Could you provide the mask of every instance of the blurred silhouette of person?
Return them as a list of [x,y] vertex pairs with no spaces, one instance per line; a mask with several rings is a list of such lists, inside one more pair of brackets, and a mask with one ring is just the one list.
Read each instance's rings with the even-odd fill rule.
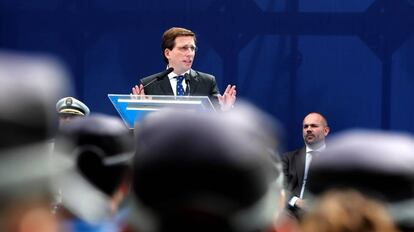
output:
[[328,190],[335,189],[339,191],[345,189],[352,189],[358,191],[369,199],[377,200],[383,203],[399,230],[404,231],[414,231],[414,168],[414,139],[411,135],[389,132],[362,130],[351,130],[336,135],[329,140],[329,146],[321,155],[324,159],[317,159],[312,164],[310,172],[311,181],[307,188],[311,197],[316,198]]
[[50,167],[48,152],[48,148],[44,142],[39,141],[37,144],[23,145],[5,150],[0,150],[0,225],[0,231],[15,232],[58,232],[58,220],[52,215],[50,206],[53,199],[53,194],[50,185],[50,180],[53,175],[59,174],[59,172]]
[[309,167],[312,161],[312,158],[325,149],[325,138],[328,134],[330,130],[327,121],[324,116],[319,113],[313,112],[304,117],[302,130],[305,147],[289,152],[288,152],[282,156],[283,169],[285,177],[288,203],[288,210],[293,213],[296,217],[300,217],[303,209],[306,205],[304,197]]
[[0,231],[15,232],[57,232],[58,230],[56,218],[50,213],[50,203],[52,199],[52,192],[50,188],[50,177],[58,172],[50,167],[48,139],[54,136],[57,128],[57,118],[54,109],[55,101],[71,87],[67,82],[66,72],[59,62],[47,56],[20,54],[8,52],[0,52],[0,129],[4,135],[0,141]]
[[137,149],[133,165],[134,173],[131,202],[132,209],[129,222],[130,226],[125,230],[140,232],[155,231],[273,231],[276,218],[283,207],[284,198],[282,200],[283,180],[281,166],[276,147],[280,143],[272,131],[272,121],[262,115],[253,108],[249,109],[241,106],[232,111],[214,114],[177,111],[159,111],[147,117],[136,131]]
[[[2,121],[1,127],[4,135],[0,141],[0,148],[14,147],[23,144],[28,144],[53,137],[57,129],[57,120],[54,106],[61,94],[66,94],[70,86],[65,70],[61,64],[52,58],[45,56],[39,56],[10,53],[0,53],[0,85],[2,89],[0,93],[0,105],[3,109],[0,118]],[[20,91],[23,89],[31,91]]]
[[132,93],[136,95],[142,95],[146,94],[153,95],[173,95],[178,96],[182,95],[201,96],[209,96],[213,103],[218,101],[222,109],[226,110],[230,108],[234,105],[236,98],[236,86],[228,85],[222,96],[217,86],[216,81],[214,76],[191,69],[197,49],[196,44],[196,37],[195,33],[188,29],[177,27],[173,27],[164,32],[161,45],[163,58],[167,65],[167,70],[149,76],[141,79],[140,84],[132,87]]
[[303,221],[301,222],[302,228],[302,232],[364,232],[368,231],[373,232],[398,232],[391,218],[382,203],[376,201],[363,196],[363,195],[354,190],[329,190],[320,197],[320,199],[316,200],[316,204],[304,217]]
[[56,186],[61,195],[60,197],[61,201],[56,210],[57,215],[61,217],[63,222],[62,224],[65,231],[106,231],[117,230],[117,226],[114,218],[118,211],[118,207],[128,192],[129,187],[130,163],[134,150],[134,146],[133,137],[120,119],[116,117],[98,114],[92,114],[88,117],[73,119],[62,126],[56,144],[56,149],[58,153],[71,159],[74,167],[56,178]]
[[84,117],[89,115],[90,111],[90,110],[84,103],[77,99],[73,97],[65,97],[61,99],[56,103],[56,109],[58,113],[59,117],[59,123],[60,125],[64,123],[69,120],[79,117]]

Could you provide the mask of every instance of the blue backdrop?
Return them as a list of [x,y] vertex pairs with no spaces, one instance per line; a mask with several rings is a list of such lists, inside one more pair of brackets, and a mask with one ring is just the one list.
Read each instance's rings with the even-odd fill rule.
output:
[[387,129],[414,132],[414,109],[412,101],[414,94],[414,0],[197,0],[150,0],[123,0],[119,1],[101,0],[0,0],[0,48],[30,52],[45,52],[58,56],[68,65],[76,90],[75,95],[89,106],[93,112],[117,114],[107,97],[107,93],[128,93],[141,77],[157,72],[164,68],[160,47],[161,35],[168,27],[177,26],[189,28],[197,34],[199,48],[193,68],[215,75],[222,91],[228,83],[237,84],[238,98],[248,100],[277,118],[285,125],[288,150],[302,145],[301,132],[301,121],[308,111],[318,111],[326,115],[333,133],[353,127]]

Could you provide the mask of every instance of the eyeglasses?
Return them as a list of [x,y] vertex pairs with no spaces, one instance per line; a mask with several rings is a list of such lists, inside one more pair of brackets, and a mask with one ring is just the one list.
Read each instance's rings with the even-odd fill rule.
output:
[[191,46],[185,45],[187,46],[177,47],[177,49],[181,52],[185,52],[189,50],[190,48],[190,51],[194,52],[198,50],[199,49],[195,46]]

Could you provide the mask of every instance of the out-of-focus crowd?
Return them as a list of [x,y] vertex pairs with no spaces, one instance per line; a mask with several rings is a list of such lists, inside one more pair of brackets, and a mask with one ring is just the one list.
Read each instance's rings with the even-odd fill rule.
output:
[[127,128],[120,118],[96,113],[71,95],[71,85],[61,64],[50,57],[0,53],[0,127],[2,134],[0,141],[0,232],[77,232],[86,231],[113,232],[218,231],[241,232],[375,232],[414,231],[414,139],[412,135],[381,131],[355,130],[338,133],[326,139],[330,131],[327,120],[321,113],[312,112],[305,116],[302,124],[304,147],[291,152],[283,153],[283,127],[273,118],[250,104],[239,102],[232,110],[207,113],[169,109],[160,110],[150,114],[132,130]]

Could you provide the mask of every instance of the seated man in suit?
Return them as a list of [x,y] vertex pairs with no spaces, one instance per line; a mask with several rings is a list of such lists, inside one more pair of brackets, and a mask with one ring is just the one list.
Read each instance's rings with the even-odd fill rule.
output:
[[162,40],[162,52],[164,59],[167,64],[167,69],[162,72],[151,75],[140,80],[141,84],[137,85],[132,88],[132,93],[136,95],[142,95],[146,94],[153,95],[173,95],[178,96],[182,95],[201,96],[209,96],[212,101],[218,100],[222,109],[228,109],[234,105],[236,98],[236,90],[234,85],[228,85],[223,95],[220,95],[214,76],[191,69],[194,59],[196,51],[196,37],[194,32],[184,28],[173,27],[164,32]]
[[318,113],[312,112],[305,117],[303,121],[303,138],[305,143],[305,147],[284,154],[282,158],[283,168],[284,173],[287,186],[286,188],[288,192],[288,207],[296,216],[300,216],[300,210],[305,206],[305,202],[303,198],[308,174],[308,169],[312,160],[312,156],[317,155],[317,153],[325,149],[325,138],[328,134],[330,129],[324,116]]

